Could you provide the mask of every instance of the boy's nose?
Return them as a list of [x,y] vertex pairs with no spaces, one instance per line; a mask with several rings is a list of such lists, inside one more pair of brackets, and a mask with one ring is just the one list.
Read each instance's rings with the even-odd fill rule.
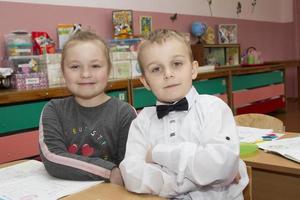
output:
[[165,79],[168,79],[174,76],[174,75],[171,69],[165,69],[164,76]]

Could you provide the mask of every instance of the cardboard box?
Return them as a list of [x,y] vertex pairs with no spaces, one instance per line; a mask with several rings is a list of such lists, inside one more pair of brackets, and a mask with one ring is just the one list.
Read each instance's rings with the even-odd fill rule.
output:
[[17,89],[33,89],[42,88],[46,88],[48,87],[48,83],[47,74],[43,72],[39,72],[37,73],[19,74],[13,74],[12,77],[12,86]]

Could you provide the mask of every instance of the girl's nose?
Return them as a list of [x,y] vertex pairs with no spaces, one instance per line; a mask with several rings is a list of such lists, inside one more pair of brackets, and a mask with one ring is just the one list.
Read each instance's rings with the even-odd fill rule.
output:
[[92,74],[89,68],[87,67],[83,67],[80,74],[82,78],[87,78],[91,77]]

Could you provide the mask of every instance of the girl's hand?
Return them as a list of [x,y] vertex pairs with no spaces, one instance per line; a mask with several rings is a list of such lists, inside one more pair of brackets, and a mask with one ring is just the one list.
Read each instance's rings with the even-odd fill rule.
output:
[[146,163],[153,163],[152,156],[152,149],[154,148],[150,147],[147,152],[146,157],[145,159]]
[[238,172],[233,181],[232,182],[232,183],[237,184],[238,184],[240,179],[241,179],[240,173]]
[[110,183],[115,184],[122,186],[124,186],[124,185],[120,169],[117,167],[116,167],[112,169],[110,179]]

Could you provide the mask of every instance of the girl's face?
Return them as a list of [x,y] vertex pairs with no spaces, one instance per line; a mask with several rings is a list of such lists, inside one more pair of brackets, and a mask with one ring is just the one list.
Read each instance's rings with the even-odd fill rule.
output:
[[77,102],[82,106],[91,107],[99,105],[107,100],[107,96],[104,92],[108,81],[109,73],[109,65],[106,58],[104,50],[104,45],[97,41],[89,41],[87,42],[79,42],[74,44],[68,48],[65,55],[65,59],[63,65],[63,72],[66,84],[67,87],[74,96]]

